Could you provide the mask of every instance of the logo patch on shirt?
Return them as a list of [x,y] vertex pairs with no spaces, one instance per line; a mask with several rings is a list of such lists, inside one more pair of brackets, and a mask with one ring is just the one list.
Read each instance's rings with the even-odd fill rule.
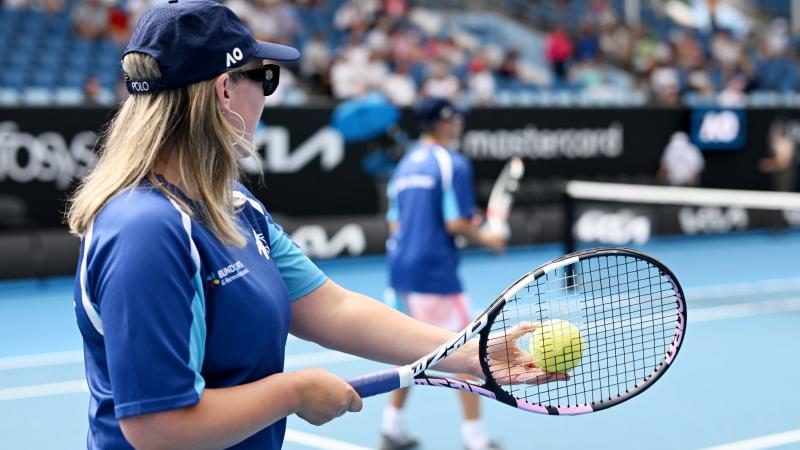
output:
[[253,234],[255,239],[259,254],[264,256],[268,260],[270,260],[270,250],[265,237],[262,233],[257,233],[253,228]]
[[249,270],[238,260],[236,262],[215,271],[207,277],[210,287],[220,286],[224,286],[248,274]]

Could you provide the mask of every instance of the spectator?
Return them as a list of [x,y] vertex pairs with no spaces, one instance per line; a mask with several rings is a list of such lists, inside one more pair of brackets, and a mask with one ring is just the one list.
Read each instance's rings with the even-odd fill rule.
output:
[[103,0],[83,0],[74,7],[71,14],[73,25],[75,32],[79,37],[87,39],[97,39],[105,36],[109,27],[109,17],[110,9]]
[[585,60],[597,60],[599,53],[600,39],[592,23],[588,21],[584,21],[581,25],[580,30],[580,35],[576,47],[575,56],[578,61]]
[[561,80],[565,79],[567,74],[567,66],[573,54],[573,47],[570,39],[563,27],[559,26],[548,35],[545,44],[545,53],[550,64],[556,79]]
[[675,106],[680,104],[680,85],[679,74],[676,68],[668,64],[661,64],[652,70],[650,77],[650,84],[652,96],[651,98],[655,104],[669,106]]
[[712,40],[711,47],[712,54],[715,60],[725,69],[735,67],[740,60],[742,52],[742,44],[734,38],[730,31],[726,30],[719,30],[714,36]]
[[84,105],[89,106],[98,106],[103,105],[102,97],[102,86],[100,80],[94,76],[86,78],[83,88],[84,100]]
[[357,59],[357,53],[345,50],[340,50],[331,68],[331,87],[334,98],[338,100],[342,100],[354,97],[362,94],[366,92],[367,87],[361,75],[361,69],[362,65]]
[[300,62],[300,73],[302,78],[308,80],[312,86],[321,86],[327,83],[325,80],[325,74],[331,63],[331,54],[322,32],[316,31],[312,38],[307,41],[302,50],[303,57]]
[[391,43],[389,35],[394,22],[392,17],[384,15],[378,19],[374,27],[367,32],[365,38],[365,45],[373,52],[377,51],[384,58],[388,58],[391,53]]
[[520,69],[519,64],[520,48],[513,48],[507,53],[500,66],[498,72],[498,76],[506,85],[516,86],[520,80]]
[[718,100],[718,104],[723,107],[742,108],[746,106],[747,98],[745,91],[747,84],[747,78],[743,75],[740,74],[733,77],[726,83],[725,87],[719,95]]
[[410,70],[408,63],[398,63],[394,72],[389,73],[382,82],[381,90],[390,102],[398,106],[411,106],[416,100],[417,87],[413,79],[409,74]]
[[340,30],[350,30],[354,28],[362,26],[366,23],[372,22],[380,10],[381,5],[379,0],[347,0],[336,12],[334,18],[334,26]]
[[452,101],[457,101],[461,90],[461,85],[458,79],[452,74],[450,66],[444,60],[439,60],[430,65],[430,75],[425,81],[422,87],[422,95],[428,97],[445,98]]
[[778,191],[790,192],[798,189],[797,183],[798,159],[798,153],[796,149],[796,144],[792,130],[792,122],[782,118],[774,121],[770,127],[768,136],[771,157],[759,160],[759,169],[763,172],[772,175],[772,189]]
[[599,45],[602,52],[607,58],[611,62],[625,68],[630,67],[631,62],[632,40],[632,36],[630,30],[623,24],[617,21],[612,21],[604,26],[600,39]]
[[368,62],[362,67],[362,76],[367,87],[367,89],[380,89],[389,73],[389,68],[379,52],[373,52],[369,56]]
[[490,105],[493,101],[496,86],[494,78],[484,59],[480,57],[475,57],[469,66],[469,73],[467,81],[467,86],[471,95],[471,101],[473,105]]
[[118,6],[112,6],[109,12],[109,18],[108,37],[116,43],[118,47],[123,48],[130,38],[132,33],[128,13],[126,10]]
[[701,174],[705,166],[705,162],[701,152],[695,145],[691,143],[686,133],[682,132],[675,132],[672,136],[669,143],[662,154],[658,175],[658,179],[671,185],[686,186],[693,186],[699,184]]

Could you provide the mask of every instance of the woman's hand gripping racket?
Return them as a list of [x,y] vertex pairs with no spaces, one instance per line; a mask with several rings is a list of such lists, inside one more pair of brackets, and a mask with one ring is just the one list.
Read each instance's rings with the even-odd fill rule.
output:
[[[637,251],[620,248],[586,250],[560,257],[527,273],[503,292],[481,315],[449,341],[412,364],[363,376],[348,381],[363,398],[416,384],[447,387],[479,394],[521,409],[542,414],[571,415],[598,411],[628,400],[650,387],[671,365],[681,346],[686,327],[686,308],[682,289],[671,271],[655,259]],[[478,356],[485,383],[431,376],[424,373],[455,352],[478,335]]]

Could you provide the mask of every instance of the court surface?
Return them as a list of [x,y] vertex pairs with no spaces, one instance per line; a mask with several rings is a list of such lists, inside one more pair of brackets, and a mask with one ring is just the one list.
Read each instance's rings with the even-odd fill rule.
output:
[[[800,349],[800,262],[800,231],[748,233],[716,237],[658,239],[640,248],[671,266],[687,290],[689,322],[684,347],[671,370],[648,391],[627,403],[600,413],[573,417],[549,417],[522,412],[494,402],[482,402],[491,433],[508,450],[539,449],[689,449],[742,450],[767,448],[800,449]],[[88,396],[85,388],[80,336],[74,321],[71,278],[0,283],[0,449],[67,450],[85,448]],[[520,274],[560,254],[559,245],[514,249],[501,257],[478,251],[465,253],[461,272],[477,313]],[[361,450],[375,448],[384,396],[366,400],[363,413],[347,415],[323,427],[314,427],[295,417],[289,418],[285,449]],[[408,407],[411,430],[422,439],[422,450],[454,450],[463,448],[460,437],[460,411],[453,390],[420,387],[413,392]],[[320,365],[344,377],[354,376],[383,366],[290,338],[287,351],[287,371]],[[385,265],[382,256],[320,262],[327,274],[341,285],[381,298],[385,285]]]

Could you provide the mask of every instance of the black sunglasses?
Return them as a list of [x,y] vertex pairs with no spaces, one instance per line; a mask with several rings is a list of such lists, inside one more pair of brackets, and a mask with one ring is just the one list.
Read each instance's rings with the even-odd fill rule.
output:
[[280,66],[273,64],[267,64],[261,67],[244,71],[236,72],[237,76],[239,74],[251,80],[262,83],[264,96],[268,96],[274,93],[278,86],[279,82]]

